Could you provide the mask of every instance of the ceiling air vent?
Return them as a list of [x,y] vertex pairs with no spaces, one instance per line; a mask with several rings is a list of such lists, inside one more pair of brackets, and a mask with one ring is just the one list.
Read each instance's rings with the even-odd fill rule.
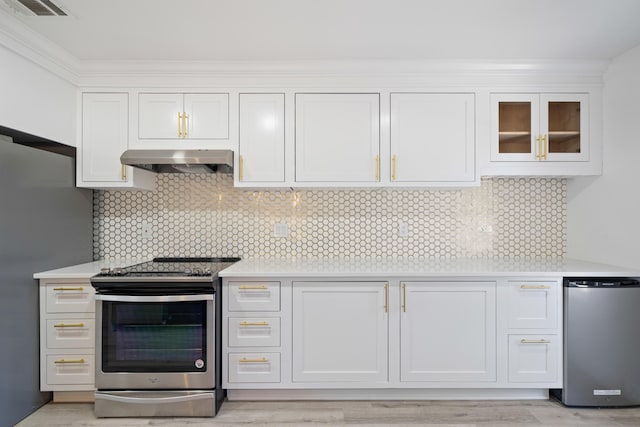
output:
[[33,14],[37,16],[67,16],[67,13],[58,6],[49,0],[13,0],[18,4],[25,8]]

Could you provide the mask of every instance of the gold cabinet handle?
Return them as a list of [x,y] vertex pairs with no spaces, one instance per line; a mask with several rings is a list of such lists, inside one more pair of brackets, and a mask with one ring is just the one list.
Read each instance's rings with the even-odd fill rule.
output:
[[238,361],[241,363],[268,363],[269,361],[270,360],[264,357],[262,358],[250,359],[246,358],[242,358]]
[[244,163],[243,157],[241,154],[239,157],[239,180],[242,181],[243,181],[243,161]]
[[542,160],[542,151],[543,153],[542,144],[542,136],[540,135],[538,135],[537,139],[536,137],[537,147],[536,157],[538,160]]
[[182,136],[181,123],[182,119],[182,115],[179,111],[178,113],[178,138],[181,138]]
[[183,115],[183,137],[186,138],[188,137],[188,116],[186,112],[184,112]]
[[384,287],[385,293],[384,312],[387,313],[388,311],[388,306],[389,288],[389,284],[387,283],[385,283]]
[[54,291],[82,291],[85,289],[82,287],[56,287],[58,288],[53,288]]
[[241,290],[266,290],[269,288],[265,285],[242,285],[238,287]]
[[126,167],[125,165],[121,165],[121,179],[124,181],[126,181]]
[[403,312],[406,312],[406,284],[404,283],[402,284],[403,294],[403,301],[402,308]]
[[534,340],[521,339],[521,344],[547,344],[552,342],[544,339]]
[[379,159],[379,155],[376,155],[375,158],[375,180],[378,181],[379,181],[380,169]]
[[546,133],[543,137],[543,159],[546,160],[547,160],[548,148],[547,135]]
[[397,162],[397,156],[394,154],[392,157],[392,174],[391,178],[394,182],[396,180]]
[[85,326],[84,323],[69,324],[61,323],[59,324],[55,324],[54,327],[57,328],[64,328],[79,327],[83,327]]
[[85,359],[81,358],[82,359],[72,360],[68,360],[62,359],[54,361],[55,364],[83,364],[85,363]]
[[240,326],[269,326],[269,322],[265,321],[254,322],[246,321],[242,321],[241,323],[240,321]]
[[549,289],[552,287],[548,285],[522,285],[521,284],[520,289]]

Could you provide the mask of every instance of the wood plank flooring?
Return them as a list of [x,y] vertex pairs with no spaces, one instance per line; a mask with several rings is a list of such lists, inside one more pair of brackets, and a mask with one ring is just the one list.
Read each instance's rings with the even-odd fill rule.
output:
[[216,418],[118,418],[96,419],[93,414],[93,405],[85,403],[49,403],[18,424],[17,427],[98,426],[161,426],[166,427],[189,426],[295,426],[299,425],[350,426],[418,425],[427,426],[516,426],[520,427],[535,426],[640,426],[640,408],[600,409],[567,408],[555,401],[534,401],[259,401],[226,401]]

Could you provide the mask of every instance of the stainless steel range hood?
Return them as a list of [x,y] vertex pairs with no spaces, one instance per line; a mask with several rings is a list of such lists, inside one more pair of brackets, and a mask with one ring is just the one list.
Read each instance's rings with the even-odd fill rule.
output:
[[123,153],[120,158],[122,164],[139,168],[159,173],[222,173],[229,174],[233,173],[233,150],[167,150],[128,150]]

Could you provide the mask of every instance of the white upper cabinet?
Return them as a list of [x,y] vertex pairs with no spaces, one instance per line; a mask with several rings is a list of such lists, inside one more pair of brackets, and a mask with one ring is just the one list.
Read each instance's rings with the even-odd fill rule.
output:
[[197,140],[208,140],[229,139],[229,94],[222,93],[140,93],[138,107],[138,138],[142,140],[171,140],[180,139]]
[[285,179],[285,133],[284,129],[285,97],[284,93],[276,94],[252,94],[244,93],[239,95],[240,113],[239,154],[238,163],[237,184],[248,183],[283,183]]
[[589,117],[588,94],[581,93],[545,94],[527,93],[529,94],[491,94],[491,117],[492,124],[491,139],[491,161],[550,162],[572,162],[589,160]]
[[391,181],[399,184],[412,183],[470,183],[475,181],[475,95],[470,93],[390,93],[390,137],[391,157],[390,161]]
[[153,189],[155,185],[155,178],[153,173],[125,166],[120,163],[120,156],[128,147],[129,115],[128,93],[82,93],[82,140],[79,148],[80,154],[78,163],[77,186],[91,188]]
[[374,183],[380,181],[380,95],[376,93],[360,93],[356,94],[338,93],[296,93],[295,98],[295,182],[319,185],[323,183],[337,183],[347,185],[355,183]]

